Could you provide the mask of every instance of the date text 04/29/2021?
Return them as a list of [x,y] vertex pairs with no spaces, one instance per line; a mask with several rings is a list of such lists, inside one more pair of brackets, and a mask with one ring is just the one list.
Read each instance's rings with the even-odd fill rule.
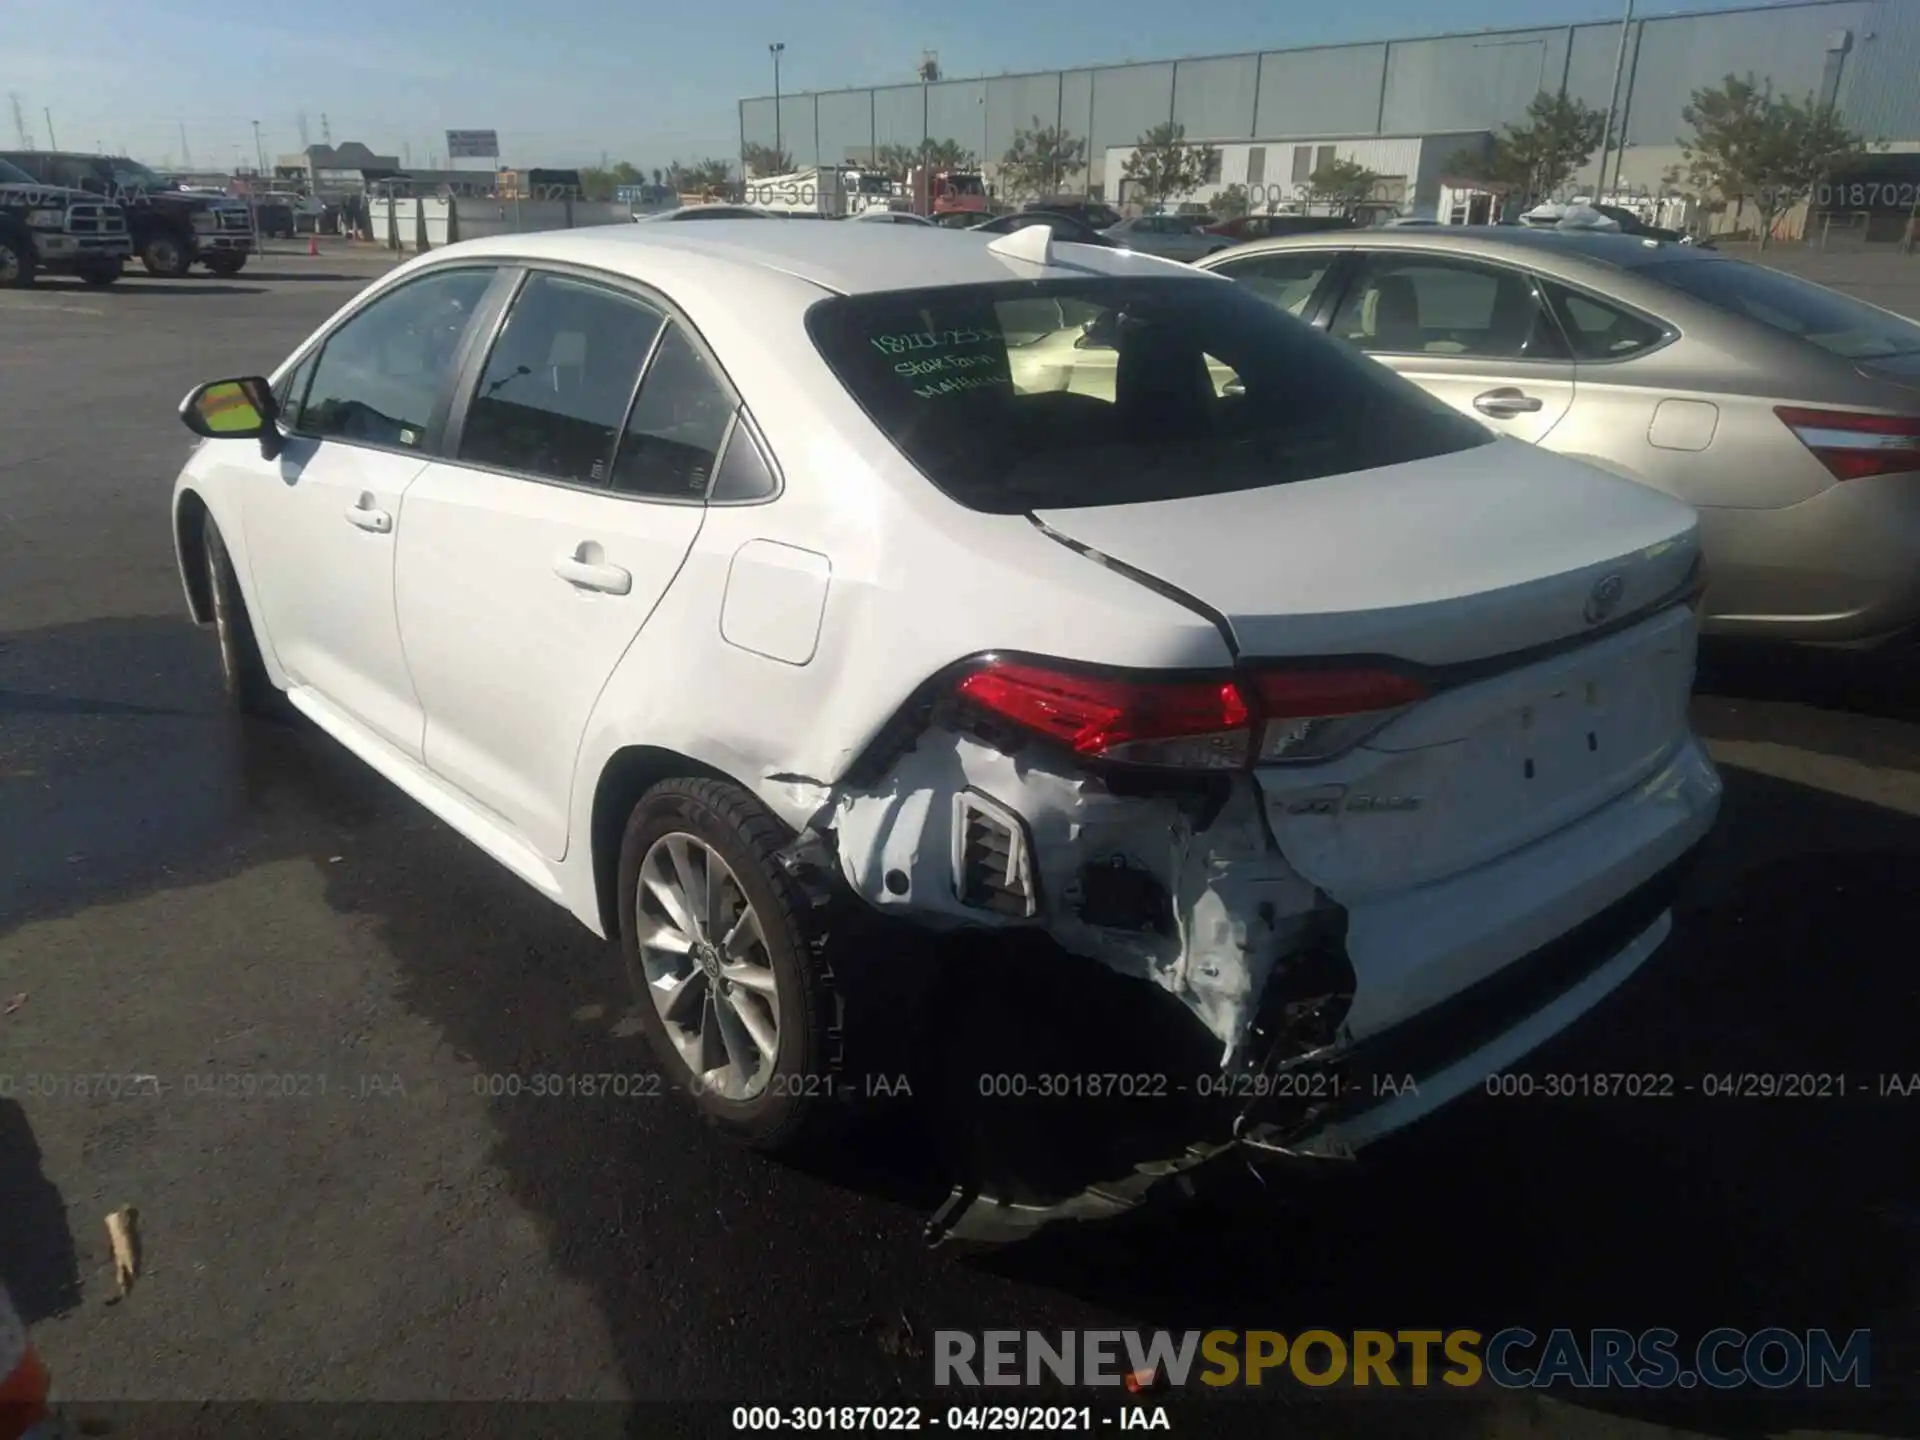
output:
[[936,1407],[912,1405],[734,1406],[731,1417],[733,1431],[786,1433],[972,1431],[1068,1434],[1094,1434],[1109,1430],[1149,1430],[1169,1432],[1174,1428],[1166,1406],[1150,1403],[1125,1403],[1117,1405],[1047,1405],[971,1404]]

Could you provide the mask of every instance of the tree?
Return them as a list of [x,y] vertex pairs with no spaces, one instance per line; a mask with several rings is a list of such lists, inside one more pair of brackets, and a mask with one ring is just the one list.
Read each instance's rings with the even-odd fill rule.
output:
[[1122,170],[1123,180],[1149,204],[1176,200],[1192,193],[1217,173],[1218,151],[1211,145],[1186,143],[1183,126],[1170,122],[1155,126],[1141,136]]
[[795,169],[790,152],[757,143],[749,143],[743,147],[742,159],[747,177],[765,177],[790,173]]
[[1044,126],[1035,115],[1031,127],[1016,132],[1011,145],[1002,157],[999,173],[1001,190],[1010,195],[1047,196],[1059,193],[1067,175],[1081,168],[1085,158],[1086,140],[1068,135],[1061,128]]
[[919,161],[932,169],[953,170],[965,170],[974,168],[977,162],[973,153],[951,138],[936,141],[930,137],[920,146]]
[[686,164],[676,160],[666,169],[666,183],[679,194],[696,194],[713,191],[732,196],[737,188],[733,180],[733,163],[725,159],[705,158]]
[[916,149],[900,144],[888,144],[879,147],[874,151],[873,162],[875,167],[895,182],[904,182],[917,160]]
[[1308,178],[1309,198],[1316,202],[1334,205],[1343,214],[1348,213],[1371,196],[1381,177],[1357,161],[1341,159],[1331,159],[1316,168]]
[[1750,74],[1743,78],[1729,74],[1719,87],[1696,90],[1681,115],[1694,132],[1692,139],[1680,141],[1687,176],[1705,199],[1733,205],[1737,213],[1750,200],[1760,213],[1760,246],[1765,247],[1778,220],[1808,195],[1839,161],[1865,150],[1862,138],[1850,130],[1829,105],[1777,97]]
[[1237,183],[1227,186],[1212,202],[1211,209],[1220,219],[1230,219],[1249,214],[1252,208],[1251,199],[1247,186]]
[[1462,178],[1477,179],[1514,187],[1527,205],[1548,198],[1570,181],[1599,147],[1607,125],[1604,113],[1570,96],[1542,91],[1529,103],[1524,124],[1506,126],[1494,139],[1490,153],[1456,152],[1448,167]]

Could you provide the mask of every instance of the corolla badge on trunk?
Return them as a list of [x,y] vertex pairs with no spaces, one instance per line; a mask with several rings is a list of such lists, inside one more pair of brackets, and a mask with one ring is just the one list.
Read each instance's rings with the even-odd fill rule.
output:
[[1601,577],[1593,586],[1584,609],[1584,620],[1589,625],[1599,625],[1614,612],[1624,595],[1625,587],[1624,575],[1616,571]]
[[1424,802],[1422,797],[1407,795],[1379,795],[1356,793],[1346,787],[1330,787],[1319,792],[1291,799],[1284,804],[1285,814],[1332,816],[1343,814],[1407,812],[1420,809]]

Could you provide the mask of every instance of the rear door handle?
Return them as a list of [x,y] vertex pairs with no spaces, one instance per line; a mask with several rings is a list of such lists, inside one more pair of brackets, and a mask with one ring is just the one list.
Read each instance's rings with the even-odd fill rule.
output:
[[1477,410],[1492,418],[1512,418],[1524,413],[1534,413],[1543,409],[1543,402],[1537,397],[1529,396],[1516,387],[1499,387],[1476,396],[1472,403]]
[[383,534],[390,533],[393,527],[392,514],[375,506],[371,492],[363,492],[354,505],[345,510],[346,519],[357,527],[373,533]]
[[553,566],[554,574],[576,587],[614,595],[627,595],[632,589],[632,574],[624,568],[599,560],[600,548],[590,541],[571,552],[564,553],[555,559]]

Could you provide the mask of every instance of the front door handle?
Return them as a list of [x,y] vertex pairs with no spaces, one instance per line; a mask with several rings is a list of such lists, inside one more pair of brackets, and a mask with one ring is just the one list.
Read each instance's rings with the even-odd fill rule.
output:
[[375,506],[372,492],[363,492],[354,505],[348,508],[345,513],[346,519],[357,527],[373,533],[383,534],[390,533],[393,527],[393,519],[390,513]]
[[1499,387],[1476,396],[1472,403],[1477,410],[1490,417],[1500,419],[1509,419],[1524,413],[1534,413],[1543,409],[1543,402],[1537,397],[1529,396],[1516,387]]
[[632,589],[632,574],[624,568],[603,561],[600,546],[587,541],[573,551],[564,553],[555,559],[553,569],[556,575],[576,587],[614,595],[627,595]]

